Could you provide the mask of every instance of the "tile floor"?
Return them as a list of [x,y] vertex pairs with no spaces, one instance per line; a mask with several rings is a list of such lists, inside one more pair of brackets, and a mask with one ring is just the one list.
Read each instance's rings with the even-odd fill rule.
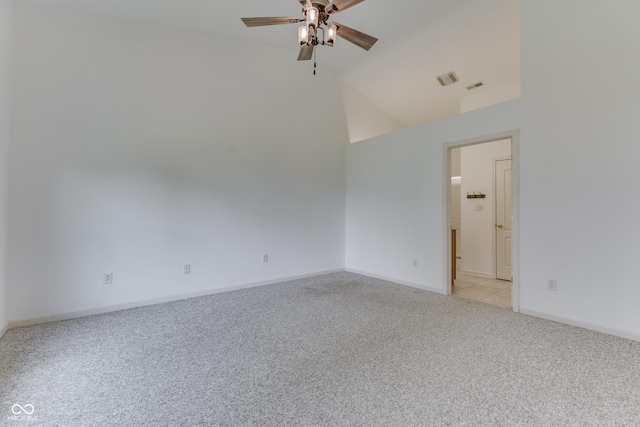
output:
[[482,302],[507,308],[511,308],[511,282],[507,281],[490,279],[457,272],[456,276],[455,285],[452,291],[453,295]]

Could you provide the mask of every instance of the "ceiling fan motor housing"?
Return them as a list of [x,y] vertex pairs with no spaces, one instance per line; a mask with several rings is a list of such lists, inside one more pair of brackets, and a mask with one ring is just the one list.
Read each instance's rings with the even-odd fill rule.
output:
[[314,6],[320,9],[324,10],[325,6],[329,4],[328,0],[311,0],[310,3]]

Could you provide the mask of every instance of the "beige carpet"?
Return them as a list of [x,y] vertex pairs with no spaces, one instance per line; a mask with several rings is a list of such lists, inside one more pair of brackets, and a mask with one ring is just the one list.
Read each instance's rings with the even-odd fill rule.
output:
[[319,277],[57,323],[12,330],[0,341],[0,425],[87,426],[167,426],[172,425],[265,426],[605,426],[640,425],[640,343],[513,313],[507,309],[453,297],[447,297],[348,273],[339,273]]

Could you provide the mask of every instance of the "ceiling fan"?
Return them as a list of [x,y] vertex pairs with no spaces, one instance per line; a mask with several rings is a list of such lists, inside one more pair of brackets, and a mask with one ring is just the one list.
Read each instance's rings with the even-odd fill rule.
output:
[[[334,46],[337,35],[352,43],[368,51],[377,41],[376,38],[341,24],[327,21],[334,15],[360,3],[365,0],[296,0],[302,7],[302,17],[267,17],[241,18],[247,27],[263,26],[298,23],[303,22],[307,23],[298,29],[298,42],[301,47],[297,60],[311,60],[316,45]],[[322,35],[318,36],[321,30]]]

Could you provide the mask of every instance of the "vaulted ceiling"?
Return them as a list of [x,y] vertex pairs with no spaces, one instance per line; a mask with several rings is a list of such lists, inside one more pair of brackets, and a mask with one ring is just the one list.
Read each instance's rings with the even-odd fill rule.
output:
[[[318,68],[328,67],[339,73],[343,83],[349,84],[402,125],[409,126],[460,113],[460,99],[471,94],[465,87],[481,81],[486,85],[472,92],[490,91],[520,81],[520,0],[367,0],[335,16],[334,20],[378,38],[377,44],[367,52],[339,38],[334,47],[318,47],[317,52]],[[126,20],[210,33],[223,37],[291,48],[291,62],[297,59],[297,25],[246,28],[239,18],[259,16],[300,16],[300,6],[296,0],[258,0],[248,1],[226,0],[23,0],[34,4]],[[461,80],[454,85],[442,88],[435,77],[454,70]],[[300,63],[301,72],[311,72],[311,63]]]

